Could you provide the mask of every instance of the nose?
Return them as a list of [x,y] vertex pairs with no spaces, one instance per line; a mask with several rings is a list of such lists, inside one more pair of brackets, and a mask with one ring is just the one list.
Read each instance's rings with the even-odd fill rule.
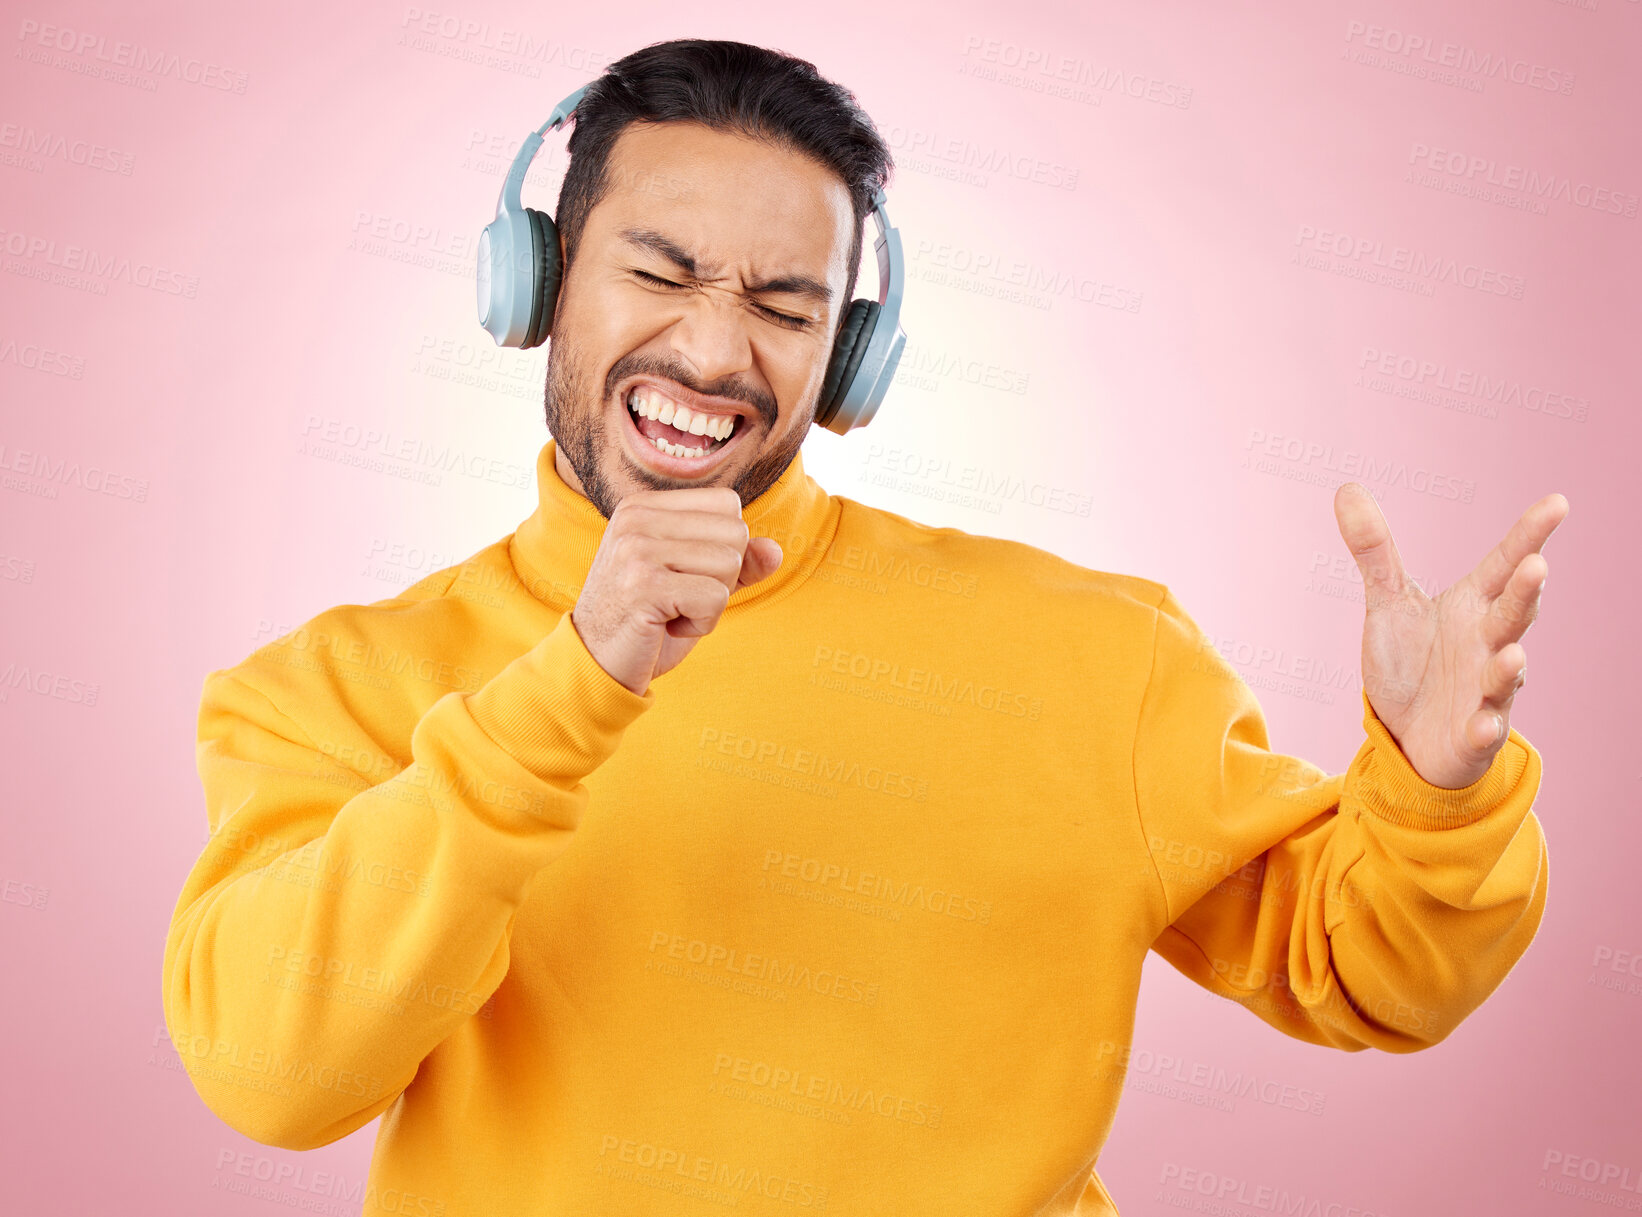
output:
[[694,293],[670,332],[670,344],[675,351],[690,363],[698,376],[704,381],[710,382],[750,369],[752,362],[746,311],[736,294],[711,288],[701,288]]

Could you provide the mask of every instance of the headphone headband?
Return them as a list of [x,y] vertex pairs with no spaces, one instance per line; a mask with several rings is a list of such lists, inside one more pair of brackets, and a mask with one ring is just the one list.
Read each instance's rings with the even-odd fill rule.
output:
[[567,96],[556,106],[547,122],[539,132],[543,135],[566,122],[592,84],[582,86]]
[[[479,321],[500,346],[527,348],[539,345],[549,334],[561,276],[557,231],[552,217],[522,205],[522,185],[546,134],[567,122],[592,84],[582,86],[560,101],[542,127],[526,136],[504,180],[498,200],[495,220],[482,231],[478,248],[477,282]],[[871,212],[877,231],[875,246],[879,276],[878,300],[853,299],[842,317],[817,406],[815,422],[841,435],[872,420],[892,381],[907,339],[899,320],[905,275],[900,235],[889,221],[884,190],[876,190]]]

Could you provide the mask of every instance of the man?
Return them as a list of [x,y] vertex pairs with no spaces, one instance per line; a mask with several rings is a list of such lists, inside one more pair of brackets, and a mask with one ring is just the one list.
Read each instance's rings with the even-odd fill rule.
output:
[[537,509],[515,533],[384,603],[336,607],[204,683],[198,755],[213,836],[179,897],[165,950],[167,1025],[205,1103],[246,1136],[293,1150],[325,1145],[381,1116],[365,1213],[709,1213],[730,1204],[854,1214],[1083,1214],[1116,1212],[1093,1167],[1118,1107],[1146,951],[1293,1037],[1345,1050],[1415,1051],[1438,1043],[1498,985],[1533,939],[1546,902],[1547,851],[1533,805],[1542,762],[1507,722],[1547,566],[1540,549],[1568,508],[1560,494],[1536,502],[1476,570],[1433,602],[1407,579],[1378,508],[1348,485],[1334,508],[1367,587],[1362,748],[1340,776],[1271,750],[1257,701],[1164,584],[1080,567],[1031,546],[932,527],[828,493],[805,473],[800,453],[855,272],[864,214],[891,167],[885,147],[852,98],[801,61],[733,42],[656,44],[615,63],[581,102],[557,216],[565,274],[553,319]]

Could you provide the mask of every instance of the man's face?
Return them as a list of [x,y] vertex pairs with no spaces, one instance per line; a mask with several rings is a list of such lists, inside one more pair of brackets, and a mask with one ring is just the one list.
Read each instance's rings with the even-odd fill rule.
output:
[[[619,135],[607,164],[608,193],[589,213],[576,255],[564,279],[551,335],[546,393],[547,424],[556,441],[558,474],[608,518],[628,492],[710,485],[733,487],[746,506],[777,480],[796,456],[813,418],[843,302],[854,219],[847,187],[834,173],[806,156],[695,123],[631,124]],[[680,405],[713,421],[704,433],[681,435],[670,426]],[[647,438],[646,432],[702,455],[668,454]],[[727,441],[713,438],[729,416],[736,420]]]

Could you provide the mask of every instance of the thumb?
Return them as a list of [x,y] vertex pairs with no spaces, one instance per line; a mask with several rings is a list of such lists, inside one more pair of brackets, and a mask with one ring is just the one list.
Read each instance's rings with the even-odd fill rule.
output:
[[745,551],[737,589],[757,583],[772,574],[782,563],[784,554],[779,544],[770,537],[756,536],[750,539]]
[[1406,574],[1385,518],[1370,492],[1359,482],[1346,482],[1339,487],[1334,498],[1334,508],[1339,529],[1362,574],[1365,591],[1365,607],[1371,610],[1386,599],[1400,594],[1405,584]]

